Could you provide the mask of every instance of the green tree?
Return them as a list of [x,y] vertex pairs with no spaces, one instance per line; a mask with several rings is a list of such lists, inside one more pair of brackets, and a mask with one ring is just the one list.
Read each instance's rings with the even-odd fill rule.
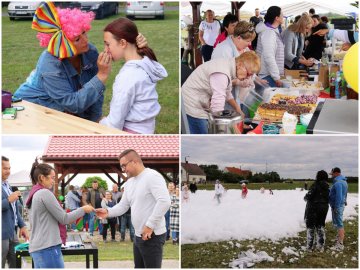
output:
[[100,177],[98,176],[91,176],[93,177],[88,177],[85,182],[82,186],[83,187],[92,188],[92,183],[95,179],[98,183],[98,187],[99,189],[101,188],[105,190],[105,191],[109,189],[108,188],[107,182]]
[[223,174],[221,170],[219,170],[218,165],[214,165],[214,164],[212,165],[202,165],[198,166],[205,172],[208,181],[213,181],[217,179],[222,179]]

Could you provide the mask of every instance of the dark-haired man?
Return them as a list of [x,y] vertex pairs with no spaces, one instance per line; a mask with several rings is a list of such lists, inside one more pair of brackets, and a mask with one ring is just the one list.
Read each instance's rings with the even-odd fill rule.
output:
[[135,150],[129,149],[121,153],[119,157],[119,161],[121,169],[127,176],[126,186],[120,202],[112,208],[104,209],[95,209],[99,218],[105,218],[123,215],[131,206],[131,220],[135,230],[135,234],[133,248],[135,268],[161,268],[163,250],[163,246],[166,240],[165,214],[168,210],[171,203],[165,180],[157,171],[149,168],[145,168],[141,158]]
[[19,236],[23,236],[26,240],[30,239],[24,222],[19,212],[17,205],[18,200],[21,195],[20,191],[13,191],[7,180],[10,175],[10,168],[11,170],[9,159],[3,156],[2,157],[2,268],[4,268],[7,260],[9,268],[16,268],[16,258],[14,248],[19,243],[17,233],[17,228],[20,228],[19,232]]

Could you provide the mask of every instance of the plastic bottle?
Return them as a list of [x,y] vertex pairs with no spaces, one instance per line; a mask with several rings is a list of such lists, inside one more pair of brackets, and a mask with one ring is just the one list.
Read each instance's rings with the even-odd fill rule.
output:
[[340,93],[341,95],[341,78],[340,71],[338,71],[336,72],[335,87],[335,97],[336,99],[340,99],[341,98]]
[[322,53],[322,55],[321,62],[323,66],[324,64],[324,66],[328,64],[328,61],[329,63],[327,52],[326,54],[325,49]]
[[330,77],[329,81],[330,79],[330,96],[331,98],[335,98],[335,73],[331,73]]

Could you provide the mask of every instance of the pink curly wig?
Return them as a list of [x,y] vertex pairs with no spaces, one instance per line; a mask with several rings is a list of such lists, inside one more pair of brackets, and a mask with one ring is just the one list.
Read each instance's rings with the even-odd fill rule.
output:
[[[79,9],[68,9],[70,8],[65,9],[57,8],[58,15],[60,20],[61,27],[67,37],[71,40],[80,35],[84,31],[89,31],[91,28],[91,22],[95,19],[95,14],[92,12],[86,12],[88,13],[83,12]],[[53,34],[39,33],[36,36],[40,42],[40,47],[47,47]]]

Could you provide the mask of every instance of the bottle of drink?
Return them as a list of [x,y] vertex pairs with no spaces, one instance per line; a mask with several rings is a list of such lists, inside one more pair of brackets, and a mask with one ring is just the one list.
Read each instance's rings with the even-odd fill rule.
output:
[[327,65],[328,63],[329,62],[327,52],[326,54],[325,49],[322,53],[322,56],[321,61],[322,65]]
[[335,73],[331,73],[330,78],[330,96],[331,98],[335,98]]
[[340,71],[338,71],[336,72],[335,87],[335,97],[336,99],[340,99],[341,98],[340,93],[341,95],[341,78]]

